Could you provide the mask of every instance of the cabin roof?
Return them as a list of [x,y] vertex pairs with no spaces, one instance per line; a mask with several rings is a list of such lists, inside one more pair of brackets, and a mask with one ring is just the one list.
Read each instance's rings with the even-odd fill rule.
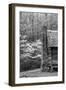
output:
[[56,30],[47,30],[48,43],[48,46],[51,47],[57,47],[58,45],[58,31]]

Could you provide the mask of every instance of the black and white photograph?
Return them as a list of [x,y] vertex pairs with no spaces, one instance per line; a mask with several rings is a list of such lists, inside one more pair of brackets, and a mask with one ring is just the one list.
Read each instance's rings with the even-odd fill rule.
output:
[[47,84],[64,83],[64,7],[60,6],[55,6],[41,5],[23,4],[10,4],[9,11],[9,27],[10,25],[9,32],[9,51],[9,84],[13,86],[26,85],[32,85]]
[[20,42],[19,40],[20,46],[20,78],[27,77],[40,77],[53,76],[57,76],[58,74],[58,14],[56,13],[50,13],[34,12],[21,12],[19,13],[20,19],[20,34],[19,32],[20,36]]

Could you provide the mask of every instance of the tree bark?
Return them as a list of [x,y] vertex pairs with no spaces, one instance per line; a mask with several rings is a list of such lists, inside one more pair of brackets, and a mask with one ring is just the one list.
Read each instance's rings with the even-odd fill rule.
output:
[[42,54],[41,67],[41,71],[46,71],[47,69],[46,65],[47,67],[47,59],[48,61],[47,52],[47,28],[48,27],[44,26],[42,28],[42,44],[43,42],[42,49]]

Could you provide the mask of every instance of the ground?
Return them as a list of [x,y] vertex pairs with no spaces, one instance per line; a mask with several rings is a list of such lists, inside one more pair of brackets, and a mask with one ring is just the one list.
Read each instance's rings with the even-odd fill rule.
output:
[[21,72],[20,74],[20,78],[25,77],[40,77],[53,76],[57,76],[59,74],[56,72],[51,72],[53,73],[49,72],[41,72],[41,70],[39,69],[34,69],[36,70],[32,70]]

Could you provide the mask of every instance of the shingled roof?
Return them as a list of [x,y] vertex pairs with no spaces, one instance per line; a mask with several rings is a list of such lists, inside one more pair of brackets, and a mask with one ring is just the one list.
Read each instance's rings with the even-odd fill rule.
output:
[[48,43],[48,46],[51,47],[57,47],[58,45],[58,31],[56,30],[47,30]]

